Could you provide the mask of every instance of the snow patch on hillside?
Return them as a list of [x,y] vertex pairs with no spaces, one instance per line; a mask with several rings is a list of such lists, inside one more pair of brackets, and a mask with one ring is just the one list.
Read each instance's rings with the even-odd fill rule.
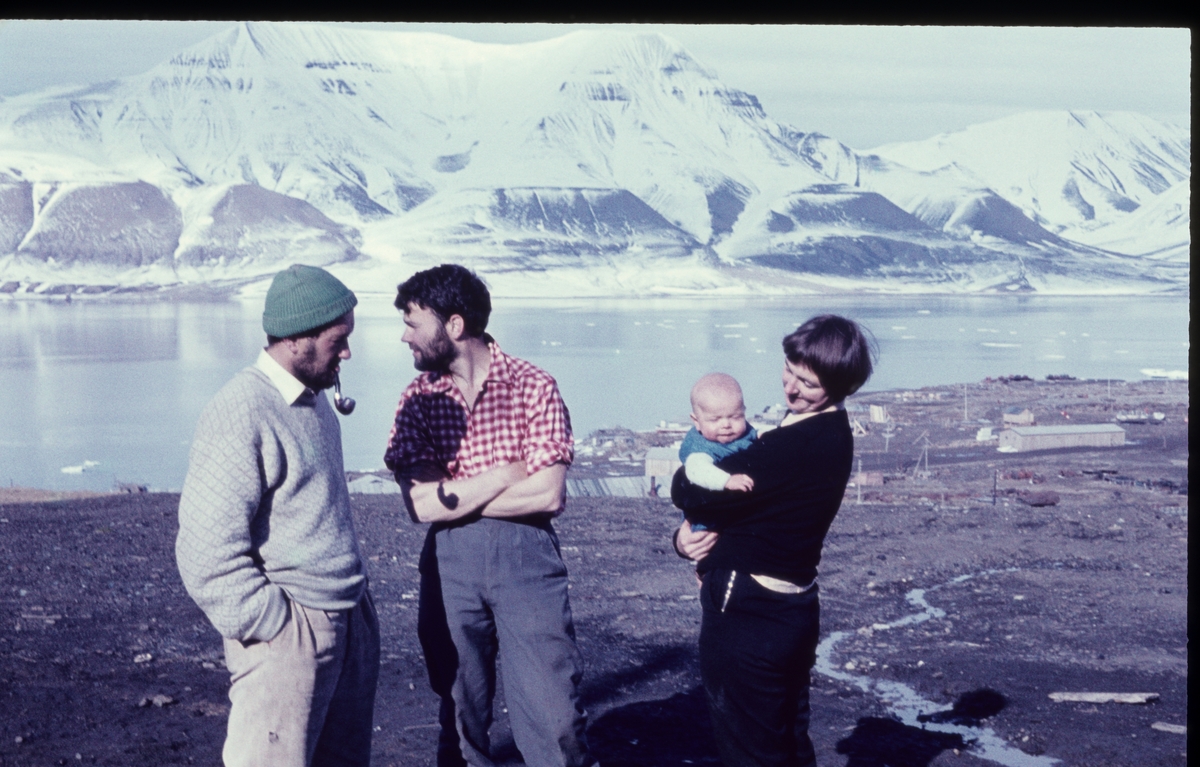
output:
[[1190,261],[1190,180],[1178,183],[1122,220],[1107,227],[1089,232],[1079,232],[1074,236],[1077,241],[1099,248],[1125,254],[1143,256],[1149,259],[1185,263]]
[[967,170],[997,194],[1011,202],[1035,222],[1064,237],[1077,240],[1092,231],[1117,222],[1178,183],[1190,178],[1190,132],[1128,112],[1047,111],[1018,114],[922,141],[887,145],[874,149],[871,153],[919,171],[931,172],[953,165]]

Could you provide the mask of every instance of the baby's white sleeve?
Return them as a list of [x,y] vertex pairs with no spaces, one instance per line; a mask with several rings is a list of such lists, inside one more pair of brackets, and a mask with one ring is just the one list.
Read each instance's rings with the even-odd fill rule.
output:
[[731,475],[715,467],[713,457],[707,453],[695,452],[689,455],[685,463],[685,474],[691,482],[709,490],[723,490]]

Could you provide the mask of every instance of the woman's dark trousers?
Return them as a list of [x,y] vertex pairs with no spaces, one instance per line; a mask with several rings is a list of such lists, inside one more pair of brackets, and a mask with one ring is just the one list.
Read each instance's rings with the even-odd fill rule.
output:
[[819,632],[819,604],[816,584],[803,594],[783,594],[766,589],[746,574],[714,569],[705,575],[701,595],[703,615],[699,644],[701,671],[720,755],[727,767],[808,767],[815,764],[815,754],[808,734],[810,670],[814,664]]

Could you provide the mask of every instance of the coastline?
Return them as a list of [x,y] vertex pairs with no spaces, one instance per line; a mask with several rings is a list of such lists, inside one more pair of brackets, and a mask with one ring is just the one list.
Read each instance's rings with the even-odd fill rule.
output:
[[[973,291],[889,290],[867,287],[856,289],[826,289],[803,292],[790,291],[772,294],[750,291],[713,293],[701,290],[620,294],[566,294],[550,295],[497,292],[493,298],[529,305],[545,303],[555,305],[578,301],[640,301],[687,302],[691,301],[746,302],[771,302],[790,298],[826,296],[837,297],[869,296],[875,298],[915,299],[930,298],[1025,298],[1034,297],[1096,299],[1141,297],[1148,298],[1190,298],[1190,286],[1172,286],[1156,290],[1112,290],[1085,292],[1061,291],[1010,291],[998,289]],[[258,300],[259,296],[252,286],[265,277],[230,285],[190,284],[135,286],[125,289],[81,285],[77,283],[56,283],[39,292],[0,292],[0,301],[17,302],[47,302],[131,303],[146,302],[212,303]],[[356,289],[357,295],[390,300],[394,299],[394,290],[377,291]],[[104,290],[88,290],[89,287],[100,287]]]

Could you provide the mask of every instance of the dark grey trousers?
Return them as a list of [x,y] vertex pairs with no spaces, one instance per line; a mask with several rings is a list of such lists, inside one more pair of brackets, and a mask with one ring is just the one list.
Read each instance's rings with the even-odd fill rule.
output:
[[491,767],[489,730],[496,679],[496,656],[500,655],[506,701],[514,740],[528,767],[585,767],[594,764],[585,743],[586,717],[577,692],[583,665],[576,643],[567,590],[567,571],[559,552],[557,538],[548,520],[536,523],[478,518],[468,524],[431,527],[420,559],[421,585],[418,629],[433,690],[441,697],[438,767],[457,767],[466,763],[479,767]]
[[703,613],[699,643],[701,672],[719,752],[726,767],[812,767],[817,763],[808,730],[810,718],[810,670],[814,666],[819,636],[819,602],[817,585],[802,594],[782,594],[768,590],[746,574],[739,572],[730,589],[731,571],[713,570],[705,574],[700,597]]

